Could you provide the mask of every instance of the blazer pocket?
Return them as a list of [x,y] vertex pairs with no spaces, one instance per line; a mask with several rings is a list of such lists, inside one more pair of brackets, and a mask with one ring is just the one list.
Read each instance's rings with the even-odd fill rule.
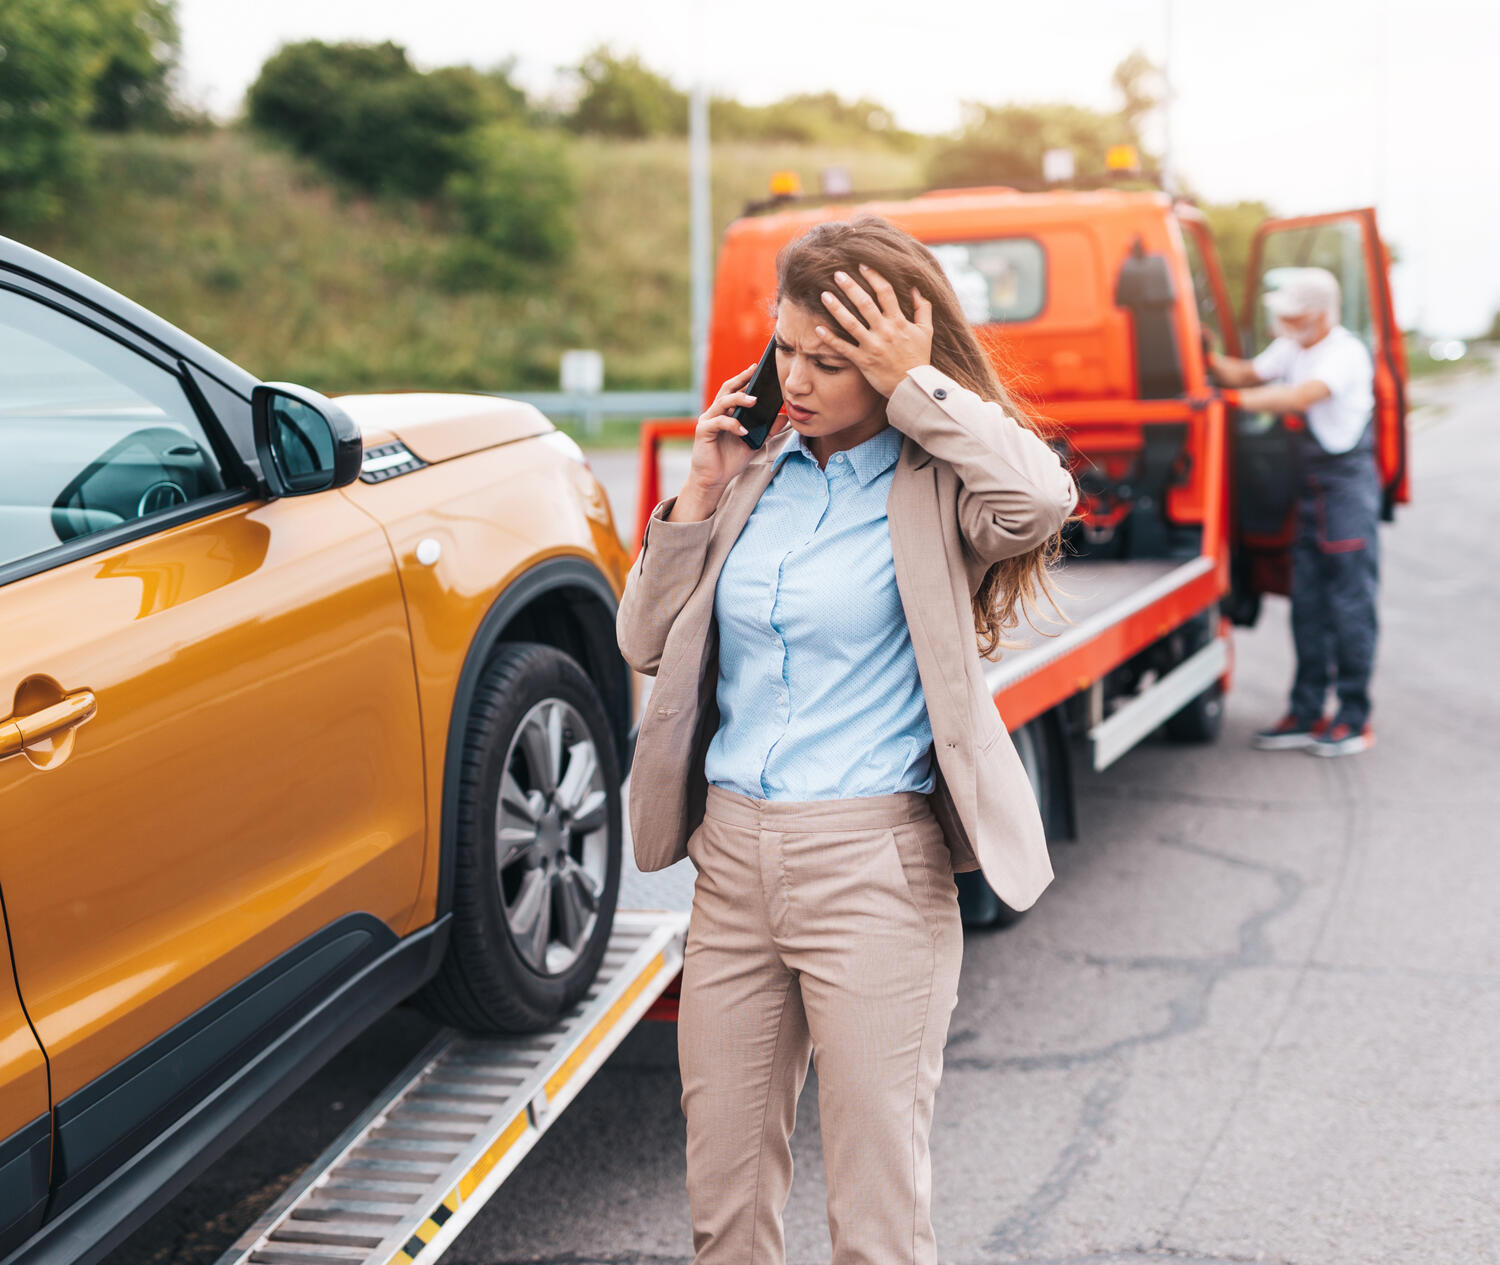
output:
[[988,753],[1008,732],[997,711],[992,710],[990,714],[992,718],[983,727],[979,736],[979,749],[981,753]]

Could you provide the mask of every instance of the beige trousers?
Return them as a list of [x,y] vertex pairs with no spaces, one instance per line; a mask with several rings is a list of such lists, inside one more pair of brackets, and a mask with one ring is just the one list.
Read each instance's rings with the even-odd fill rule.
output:
[[931,1169],[928,1146],[933,1104],[961,964],[962,930],[948,846],[926,796],[914,793],[818,802],[773,802],[752,799],[709,785],[705,819],[687,843],[698,872],[682,972],[678,1035],[687,1135],[687,1177],[696,1265],[782,1265],[785,1259],[782,1217],[794,1171],[789,1141],[811,1050],[816,1067],[833,1265],[933,1265],[937,1256],[930,1215]]

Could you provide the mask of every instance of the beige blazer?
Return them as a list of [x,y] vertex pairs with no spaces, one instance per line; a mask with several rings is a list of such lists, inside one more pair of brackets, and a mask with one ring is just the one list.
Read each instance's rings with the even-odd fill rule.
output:
[[[905,435],[886,504],[896,581],[910,631],[934,740],[936,783],[931,801],[952,853],[955,871],[980,869],[995,892],[1017,911],[1029,907],[1053,877],[1038,808],[1022,764],[985,684],[969,600],[992,562],[1039,546],[1058,529],[1077,502],[1074,481],[1050,445],[1006,415],[1001,405],[983,400],[929,365],[911,370],[890,397],[886,418]],[[657,678],[640,721],[631,776],[629,814],[636,860],[643,872],[663,868],[686,856],[686,841],[703,817],[707,786],[704,770],[707,748],[717,729],[718,633],[713,611],[717,580],[725,558],[774,472],[774,461],[790,438],[789,429],[764,445],[726,488],[713,515],[693,524],[665,521],[676,497],[656,505],[617,612],[617,636],[623,656],[637,671]]]

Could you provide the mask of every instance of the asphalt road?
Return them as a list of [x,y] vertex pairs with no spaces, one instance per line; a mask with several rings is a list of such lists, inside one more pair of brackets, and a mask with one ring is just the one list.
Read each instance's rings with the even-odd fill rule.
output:
[[[1500,782],[1500,673],[1493,662],[1500,611],[1500,531],[1492,524],[1500,456],[1500,375],[1467,374],[1424,389],[1412,445],[1414,504],[1383,532],[1382,623],[1372,752],[1338,761],[1250,750],[1251,731],[1279,713],[1292,665],[1284,602],[1269,601],[1257,628],[1237,633],[1235,681],[1220,742],[1202,749],[1148,742],[1102,774],[1079,773],[1080,842],[1055,848],[1056,881],[1025,921],[1003,934],[970,934],[932,1136],[938,1252],[943,1263],[1280,1262],[1286,1265],[1481,1264],[1500,1260]],[[465,1233],[446,1259],[457,1262],[689,1262],[674,1029],[648,1024],[636,1030]],[[427,1037],[426,1022],[400,1011],[368,1033],[110,1258],[114,1262],[210,1262]],[[795,1138],[797,1180],[785,1215],[791,1263],[828,1259],[815,1078],[809,1078]],[[630,460],[602,455],[595,468],[622,487],[619,520],[629,530]]]

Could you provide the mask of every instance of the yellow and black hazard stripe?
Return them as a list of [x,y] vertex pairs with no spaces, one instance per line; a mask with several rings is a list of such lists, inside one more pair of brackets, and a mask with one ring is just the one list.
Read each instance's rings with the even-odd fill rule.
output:
[[[527,1132],[531,1122],[526,1111],[522,1109],[509,1123],[463,1175],[433,1212],[422,1222],[404,1245],[389,1258],[388,1265],[412,1265],[464,1202],[468,1201],[483,1182],[511,1149]],[[546,1081],[543,1091],[548,1099],[555,1097],[648,985],[667,966],[664,954],[659,953],[645,967]]]
[[457,1210],[459,1201],[456,1187],[448,1196],[418,1228],[404,1246],[393,1255],[390,1265],[408,1265],[417,1260],[421,1252]]

